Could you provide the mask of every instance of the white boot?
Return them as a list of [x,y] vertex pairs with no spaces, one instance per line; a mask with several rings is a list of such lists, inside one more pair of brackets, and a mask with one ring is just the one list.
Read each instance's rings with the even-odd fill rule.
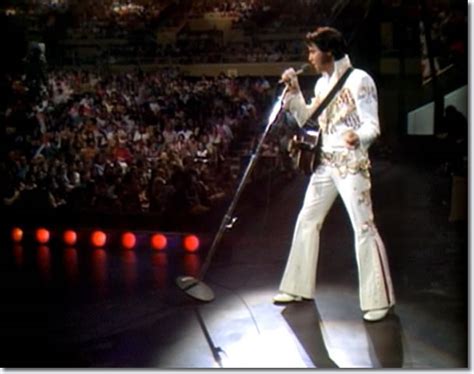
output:
[[300,296],[293,295],[285,293],[279,293],[273,297],[273,302],[276,303],[285,303],[298,302],[303,300],[304,299]]
[[387,315],[390,308],[387,307],[382,309],[372,310],[365,312],[363,316],[364,320],[371,322],[373,322],[378,321],[382,319]]

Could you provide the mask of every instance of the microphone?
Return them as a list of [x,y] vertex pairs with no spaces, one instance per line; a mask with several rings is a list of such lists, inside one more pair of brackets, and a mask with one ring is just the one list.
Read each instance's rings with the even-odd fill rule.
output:
[[[307,71],[311,66],[311,64],[307,63],[306,63],[302,65],[301,66],[298,70],[295,71],[296,75],[299,75]],[[285,81],[281,79],[277,82],[280,84],[285,82]]]

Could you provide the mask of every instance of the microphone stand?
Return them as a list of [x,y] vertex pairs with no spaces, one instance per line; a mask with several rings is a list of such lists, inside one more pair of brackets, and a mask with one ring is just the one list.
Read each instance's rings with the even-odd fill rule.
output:
[[203,279],[209,267],[211,260],[224,233],[227,228],[231,228],[236,219],[232,217],[233,212],[244,188],[248,178],[253,170],[262,148],[264,142],[272,126],[276,121],[283,107],[283,100],[289,87],[286,85],[281,94],[274,103],[272,110],[269,116],[267,125],[251,158],[237,189],[233,199],[221,223],[220,227],[215,236],[212,244],[198,277],[186,276],[180,276],[176,278],[176,283],[178,287],[190,296],[201,301],[209,302],[215,298],[214,293],[211,288],[204,283]]

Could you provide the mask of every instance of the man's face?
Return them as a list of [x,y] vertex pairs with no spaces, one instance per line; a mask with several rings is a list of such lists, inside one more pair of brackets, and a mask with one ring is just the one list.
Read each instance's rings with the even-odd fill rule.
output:
[[309,44],[308,47],[308,60],[311,65],[315,68],[316,72],[320,74],[324,72],[331,73],[334,63],[333,55],[329,52],[324,52],[319,49],[315,44]]

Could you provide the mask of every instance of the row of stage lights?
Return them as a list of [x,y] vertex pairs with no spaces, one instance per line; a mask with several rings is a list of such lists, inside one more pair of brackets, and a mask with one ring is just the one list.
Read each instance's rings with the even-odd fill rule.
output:
[[[168,245],[168,237],[162,233],[155,233],[150,236],[150,244],[152,249],[160,251],[166,249]],[[90,244],[97,248],[102,248],[107,244],[108,236],[104,231],[98,230],[93,230],[89,236]],[[188,252],[196,252],[200,246],[200,242],[197,236],[191,234],[187,234],[183,236],[182,244],[184,249]],[[137,237],[133,232],[127,231],[121,234],[120,239],[120,243],[123,248],[133,250],[137,243]],[[69,229],[62,232],[62,240],[64,244],[71,247],[76,245],[79,237],[77,231]],[[37,228],[34,232],[34,238],[37,243],[44,245],[50,241],[51,235],[50,231],[45,228]],[[19,227],[14,227],[11,231],[11,239],[16,243],[20,243],[24,238],[24,231]]]

